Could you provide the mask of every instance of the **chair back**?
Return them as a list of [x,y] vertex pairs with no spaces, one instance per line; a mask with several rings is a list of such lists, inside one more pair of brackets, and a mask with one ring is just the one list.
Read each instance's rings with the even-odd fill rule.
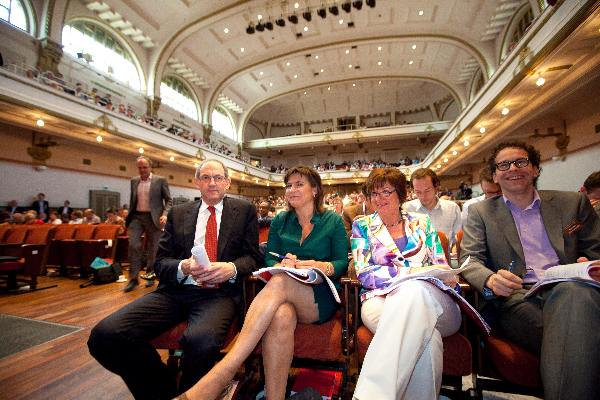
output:
[[0,243],[4,243],[4,238],[7,233],[11,230],[12,226],[9,224],[3,224],[5,225],[0,225]]
[[72,239],[74,235],[77,225],[73,224],[61,224],[56,226],[56,229],[54,237],[55,240],[59,240]]
[[75,233],[73,239],[80,240],[88,240],[92,239],[94,231],[97,227],[95,225],[81,224],[77,224],[76,226]]
[[20,244],[24,242],[26,237],[27,233],[29,227],[25,225],[17,225],[12,227],[6,235],[3,243],[10,244]]
[[259,243],[266,243],[268,240],[268,238],[270,227],[259,227]]
[[94,232],[93,239],[100,240],[116,240],[119,231],[121,227],[120,225],[112,224],[100,224],[95,226],[95,230]]
[[47,244],[49,241],[50,232],[54,233],[54,225],[36,225],[29,227],[25,243],[28,244]]
[[449,245],[449,241],[447,236],[444,232],[440,231],[438,231],[438,236],[440,240],[448,265],[450,265],[450,260],[451,262],[450,256]]
[[457,258],[459,261],[460,263],[461,251],[461,242],[464,234],[463,230],[459,230],[456,235],[456,246]]

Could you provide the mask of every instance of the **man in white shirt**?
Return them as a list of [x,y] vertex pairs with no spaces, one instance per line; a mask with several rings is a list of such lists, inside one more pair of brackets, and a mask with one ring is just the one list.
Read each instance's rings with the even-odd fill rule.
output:
[[479,196],[466,201],[467,202],[463,203],[461,215],[463,229],[466,223],[468,215],[468,210],[470,206],[486,199],[494,197],[502,194],[502,189],[498,184],[494,183],[493,178],[488,168],[485,167],[480,171],[479,176],[480,184],[483,194]]
[[433,170],[426,168],[421,168],[414,171],[411,177],[411,182],[416,199],[404,203],[403,207],[405,211],[421,213],[429,215],[432,223],[436,230],[443,232],[447,236],[451,247],[454,242],[456,234],[461,227],[461,221],[460,208],[455,202],[447,200],[439,199],[437,195],[440,185],[440,181],[438,176]]

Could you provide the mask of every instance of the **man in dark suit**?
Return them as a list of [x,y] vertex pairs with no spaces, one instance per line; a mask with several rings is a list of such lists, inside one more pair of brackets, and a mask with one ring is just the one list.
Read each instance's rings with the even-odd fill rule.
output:
[[22,207],[19,207],[17,202],[16,200],[12,200],[7,203],[7,208],[6,206],[5,210],[9,215],[9,219],[13,220],[12,219],[14,213],[18,213],[22,212]]
[[[600,345],[600,290],[581,283],[563,282],[550,286],[532,297],[524,298],[528,288],[544,276],[545,269],[555,265],[600,259],[600,220],[585,197],[579,193],[535,190],[535,183],[540,172],[540,154],[536,149],[521,142],[499,143],[488,163],[495,182],[500,185],[503,195],[484,200],[470,207],[462,241],[461,263],[470,255],[470,261],[463,275],[466,280],[485,296],[487,312],[493,312],[496,329],[500,329],[505,336],[541,358],[540,368],[545,399],[600,399],[600,386],[596,383],[600,373],[600,358],[597,353]],[[590,273],[600,280],[600,273]]]
[[342,216],[347,234],[350,239],[352,232],[352,224],[356,218],[365,215],[371,214],[375,211],[372,208],[366,192],[366,184],[361,185],[361,193],[357,197],[357,204],[350,205],[344,208]]
[[[222,163],[215,160],[206,160],[196,169],[195,184],[200,190],[203,200],[172,207],[164,232],[160,240],[155,270],[161,281],[157,290],[137,300],[103,320],[92,330],[88,343],[91,354],[105,367],[123,378],[136,399],[170,399],[189,388],[212,367],[241,301],[241,278],[254,270],[261,257],[258,251],[258,227],[255,207],[250,202],[224,196],[230,185],[230,180]],[[180,342],[183,347],[182,373],[179,390],[176,386],[176,377],[161,361],[157,351],[147,342],[180,322],[186,320],[189,325]],[[199,266],[191,256],[192,246],[204,246],[211,261],[209,266]]]
[[126,220],[126,225],[128,229],[129,245],[128,255],[130,263],[129,281],[124,291],[128,292],[134,289],[138,284],[138,276],[142,265],[143,253],[142,233],[146,238],[146,275],[141,277],[150,280],[147,286],[151,286],[155,276],[153,269],[160,234],[167,221],[167,216],[172,204],[168,183],[164,177],[151,173],[151,159],[141,156],[136,159],[139,175],[131,179],[130,212]]
[[70,206],[70,202],[69,200],[65,200],[63,206],[58,208],[56,210],[59,216],[65,215],[65,214],[70,216],[73,210]]
[[48,201],[45,200],[45,194],[43,193],[38,193],[37,198],[37,200],[32,203],[31,208],[37,212],[38,216],[43,217],[42,219],[47,220],[50,210]]

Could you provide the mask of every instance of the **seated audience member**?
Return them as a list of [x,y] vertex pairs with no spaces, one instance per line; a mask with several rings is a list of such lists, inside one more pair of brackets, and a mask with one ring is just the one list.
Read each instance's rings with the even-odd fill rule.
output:
[[[315,285],[303,284],[285,274],[277,274],[272,277],[251,304],[242,329],[232,348],[223,359],[193,387],[186,394],[189,399],[216,399],[223,389],[231,380],[238,369],[255,348],[258,343],[262,343],[265,373],[265,391],[269,399],[284,399],[288,375],[293,356],[294,344],[294,333],[297,323],[324,323],[334,314],[338,306],[326,283]],[[288,170],[284,178],[289,211],[282,212],[273,218],[270,229],[265,262],[268,266],[283,266],[293,268],[319,268],[339,286],[340,276],[346,272],[348,246],[343,223],[340,216],[323,208],[323,191],[319,174],[312,167],[298,166]],[[276,258],[271,252],[284,255],[283,259]]]
[[18,204],[16,200],[13,200],[9,201],[6,208],[5,209],[6,212],[8,212],[10,218],[12,218],[12,215],[17,212],[19,212],[21,211],[21,207],[18,207]]
[[0,214],[0,225],[3,225],[10,224],[11,218],[10,214],[6,211],[1,211]]
[[76,210],[71,213],[71,218],[69,222],[69,224],[83,224],[83,212],[79,210]]
[[48,223],[54,225],[58,225],[62,224],[62,220],[59,217],[58,213],[55,211],[51,211],[50,214],[49,218]]
[[[523,297],[531,285],[544,277],[544,271],[551,266],[600,259],[600,220],[583,194],[578,193],[536,189],[535,184],[540,172],[540,154],[533,146],[520,142],[502,142],[495,147],[488,163],[495,182],[501,187],[503,195],[470,206],[462,244],[461,262],[471,257],[463,277],[476,289],[484,294],[486,313],[492,313],[494,325],[507,338],[540,357],[540,369],[545,399],[600,399],[600,387],[596,379],[600,376],[600,358],[598,354],[600,341],[600,289],[576,282],[563,282],[548,286],[532,297]],[[592,272],[596,279],[600,279],[600,273]]]
[[268,202],[264,201],[263,201],[259,203],[258,212],[258,221],[259,227],[269,227],[271,224],[272,218],[270,214],[270,206]]
[[106,210],[106,215],[107,217],[105,221],[106,224],[112,224],[119,225],[122,227],[118,232],[119,236],[125,232],[125,220],[122,219],[113,208],[110,208]]
[[468,210],[470,206],[486,199],[494,197],[502,194],[502,191],[499,185],[495,183],[491,174],[487,166],[480,171],[479,176],[480,185],[482,190],[483,194],[477,197],[468,200],[463,204],[461,214],[461,220],[463,227],[466,223],[468,214]]
[[61,216],[61,220],[63,224],[69,224],[70,222],[70,214],[62,214]]
[[342,217],[344,222],[345,227],[348,237],[350,237],[352,229],[352,224],[354,220],[365,215],[373,213],[373,209],[369,199],[367,195],[366,188],[366,183],[361,186],[361,193],[358,194],[357,199],[357,204],[353,205],[349,205],[344,208]]
[[16,212],[12,214],[12,223],[17,225],[24,224],[25,222],[25,214]]
[[404,203],[403,207],[405,211],[427,214],[437,231],[441,231],[448,237],[451,246],[455,240],[456,233],[461,229],[461,221],[460,208],[455,202],[438,198],[437,193],[440,187],[440,179],[434,171],[428,168],[421,168],[414,171],[411,177],[411,182],[416,199]]
[[99,217],[95,214],[93,210],[88,208],[84,210],[83,214],[84,218],[82,223],[85,224],[99,224],[101,221],[100,217]]
[[69,200],[65,200],[63,206],[58,208],[57,210],[56,210],[59,215],[61,215],[65,214],[70,215],[73,210],[70,206],[70,202]]
[[600,171],[596,171],[588,176],[584,182],[583,186],[581,187],[580,191],[586,194],[592,205],[597,214],[600,215]]
[[24,219],[23,223],[27,225],[43,225],[44,223],[43,219],[38,218],[37,212],[34,210],[28,210],[24,215]]
[[331,197],[330,209],[336,213],[337,214],[341,216],[343,215],[343,204],[342,200],[339,195],[335,194]]
[[129,211],[127,207],[124,207],[118,210],[118,216],[122,218],[122,219],[126,221],[129,214]]
[[[461,314],[457,304],[446,294],[431,284],[421,281],[406,281],[389,293],[386,289],[387,281],[391,278],[432,269],[450,269],[436,231],[427,215],[402,211],[402,204],[406,198],[406,178],[399,170],[389,168],[372,171],[367,181],[367,188],[375,213],[358,219],[353,224],[351,241],[356,273],[363,286],[361,297],[361,317],[364,324],[374,335],[365,357],[354,395],[354,399],[362,400],[379,399],[437,399],[440,391],[443,365],[443,349],[442,338],[455,333],[461,325]],[[458,281],[452,277],[446,284],[453,287]]]
[[[258,251],[258,231],[255,207],[249,202],[224,195],[231,185],[227,170],[220,161],[206,159],[197,167],[194,179],[195,186],[200,190],[202,200],[171,207],[160,241],[154,269],[160,280],[157,290],[137,299],[103,320],[92,329],[88,343],[90,352],[103,366],[122,377],[136,399],[171,399],[198,381],[213,365],[225,340],[228,329],[241,305],[242,279],[255,269],[261,257]],[[148,341],[183,321],[188,321],[188,326],[180,341],[185,355],[181,363],[181,375],[179,381],[171,368],[163,364],[159,355]],[[199,266],[191,255],[193,245],[205,247],[211,261],[209,266]]]

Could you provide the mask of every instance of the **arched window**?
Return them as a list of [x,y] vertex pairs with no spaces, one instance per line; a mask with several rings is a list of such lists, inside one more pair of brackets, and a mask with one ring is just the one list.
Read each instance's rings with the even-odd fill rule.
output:
[[74,57],[86,60],[91,65],[98,70],[125,84],[135,90],[141,90],[140,76],[130,52],[123,47],[113,35],[101,27],[88,21],[77,21],[64,27],[62,32],[63,50]]
[[212,124],[213,130],[217,131],[221,134],[233,140],[237,141],[237,137],[233,123],[231,118],[225,110],[221,107],[217,106],[214,110],[212,114]]
[[532,9],[528,4],[524,4],[515,14],[504,36],[500,61],[503,61],[508,55],[512,51],[527,32],[528,29],[531,25],[534,19],[534,14]]
[[30,5],[22,0],[0,0],[0,19],[1,19],[18,28],[29,33],[33,33],[33,25],[31,17]]
[[199,121],[199,116],[197,103],[195,102],[191,93],[181,80],[171,76],[165,78],[161,81],[160,90],[161,103],[167,105],[176,110],[197,121]]

